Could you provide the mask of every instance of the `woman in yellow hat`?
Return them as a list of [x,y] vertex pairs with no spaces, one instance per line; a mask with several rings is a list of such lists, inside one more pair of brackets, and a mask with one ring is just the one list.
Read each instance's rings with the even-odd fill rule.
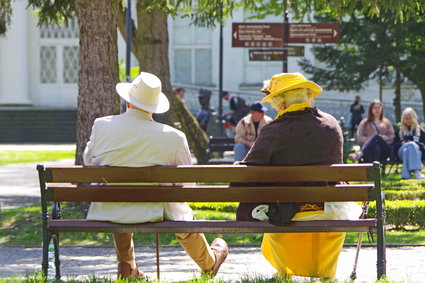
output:
[[[311,106],[311,101],[322,92],[322,88],[314,82],[308,81],[301,73],[282,73],[273,76],[270,80],[265,81],[262,90],[266,95],[261,102],[269,102],[278,112],[276,119],[264,127],[244,160],[239,163],[255,165],[278,165],[282,166],[342,163],[342,148],[343,138],[340,126],[334,117]],[[345,233],[266,233],[263,238],[262,253],[271,264],[276,268],[278,277],[285,277],[295,275],[312,277],[331,278],[335,276],[337,262],[345,237]],[[293,221],[328,219],[345,219],[358,218],[361,212],[360,206],[350,203],[306,203],[296,206],[288,207],[286,212]],[[239,204],[237,219],[248,219],[257,218],[252,204]],[[271,223],[273,215],[266,213]]]

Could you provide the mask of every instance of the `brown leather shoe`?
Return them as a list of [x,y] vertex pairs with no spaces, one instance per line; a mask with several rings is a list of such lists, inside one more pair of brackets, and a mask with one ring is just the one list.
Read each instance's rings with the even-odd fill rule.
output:
[[143,272],[139,270],[137,262],[136,264],[136,268],[134,269],[132,269],[130,264],[126,262],[120,262],[118,265],[118,272],[117,277],[120,278],[127,278],[144,277],[144,276]]
[[215,263],[212,269],[208,271],[204,271],[205,274],[210,274],[208,275],[214,276],[216,275],[221,265],[225,260],[227,258],[228,252],[228,246],[226,242],[222,239],[221,238],[217,238],[215,239],[214,239],[211,245],[211,248],[214,253],[215,257]]

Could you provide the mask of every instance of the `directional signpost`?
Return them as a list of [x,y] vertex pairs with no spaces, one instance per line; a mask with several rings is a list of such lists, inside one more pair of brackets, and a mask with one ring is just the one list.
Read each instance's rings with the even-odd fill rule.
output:
[[249,52],[249,60],[252,61],[280,61],[284,60],[285,56],[304,56],[304,46],[288,46],[287,50],[279,49],[250,49]]
[[[281,23],[233,23],[232,28],[232,47],[284,47],[284,25]],[[309,43],[313,44],[324,43],[335,43],[339,42],[339,23],[289,23],[289,30],[288,43]]]
[[288,43],[311,43],[315,44],[320,43],[335,43],[339,42],[339,23],[298,23],[300,24],[290,23],[289,26],[289,36]]
[[[287,23],[288,29],[285,35],[285,23],[232,23],[232,47],[259,48],[264,49],[253,49],[249,50],[249,61],[284,61],[284,73],[287,69],[287,56],[304,56],[304,46],[288,46],[288,43],[307,43],[311,44],[334,43],[339,42],[339,23]],[[283,47],[283,49],[269,49],[274,47],[275,48]]]
[[232,28],[232,47],[283,47],[283,25],[278,23],[233,23]]

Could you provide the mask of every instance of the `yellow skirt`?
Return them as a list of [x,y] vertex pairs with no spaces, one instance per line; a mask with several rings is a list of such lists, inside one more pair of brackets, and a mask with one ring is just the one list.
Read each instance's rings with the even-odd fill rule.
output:
[[335,277],[338,259],[340,253],[345,239],[345,233],[336,232],[334,233],[265,233],[262,244],[262,252],[265,257],[277,271],[276,275],[283,278],[291,275],[301,276],[323,278],[331,278]]

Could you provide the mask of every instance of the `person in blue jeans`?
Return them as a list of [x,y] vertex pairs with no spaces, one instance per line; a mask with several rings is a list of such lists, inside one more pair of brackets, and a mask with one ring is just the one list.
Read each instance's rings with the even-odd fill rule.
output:
[[421,172],[422,166],[422,155],[425,150],[425,146],[421,139],[421,128],[418,123],[417,118],[417,114],[412,108],[408,107],[403,111],[401,121],[400,129],[396,137],[397,141],[396,141],[398,157],[402,160],[402,179],[411,179],[413,173],[414,179],[424,179],[425,177]]
[[267,111],[267,108],[263,106],[261,102],[257,101],[252,103],[250,107],[250,113],[244,117],[237,123],[235,132],[234,161],[242,161],[245,157],[263,127],[272,121],[272,118],[265,115],[265,111]]

